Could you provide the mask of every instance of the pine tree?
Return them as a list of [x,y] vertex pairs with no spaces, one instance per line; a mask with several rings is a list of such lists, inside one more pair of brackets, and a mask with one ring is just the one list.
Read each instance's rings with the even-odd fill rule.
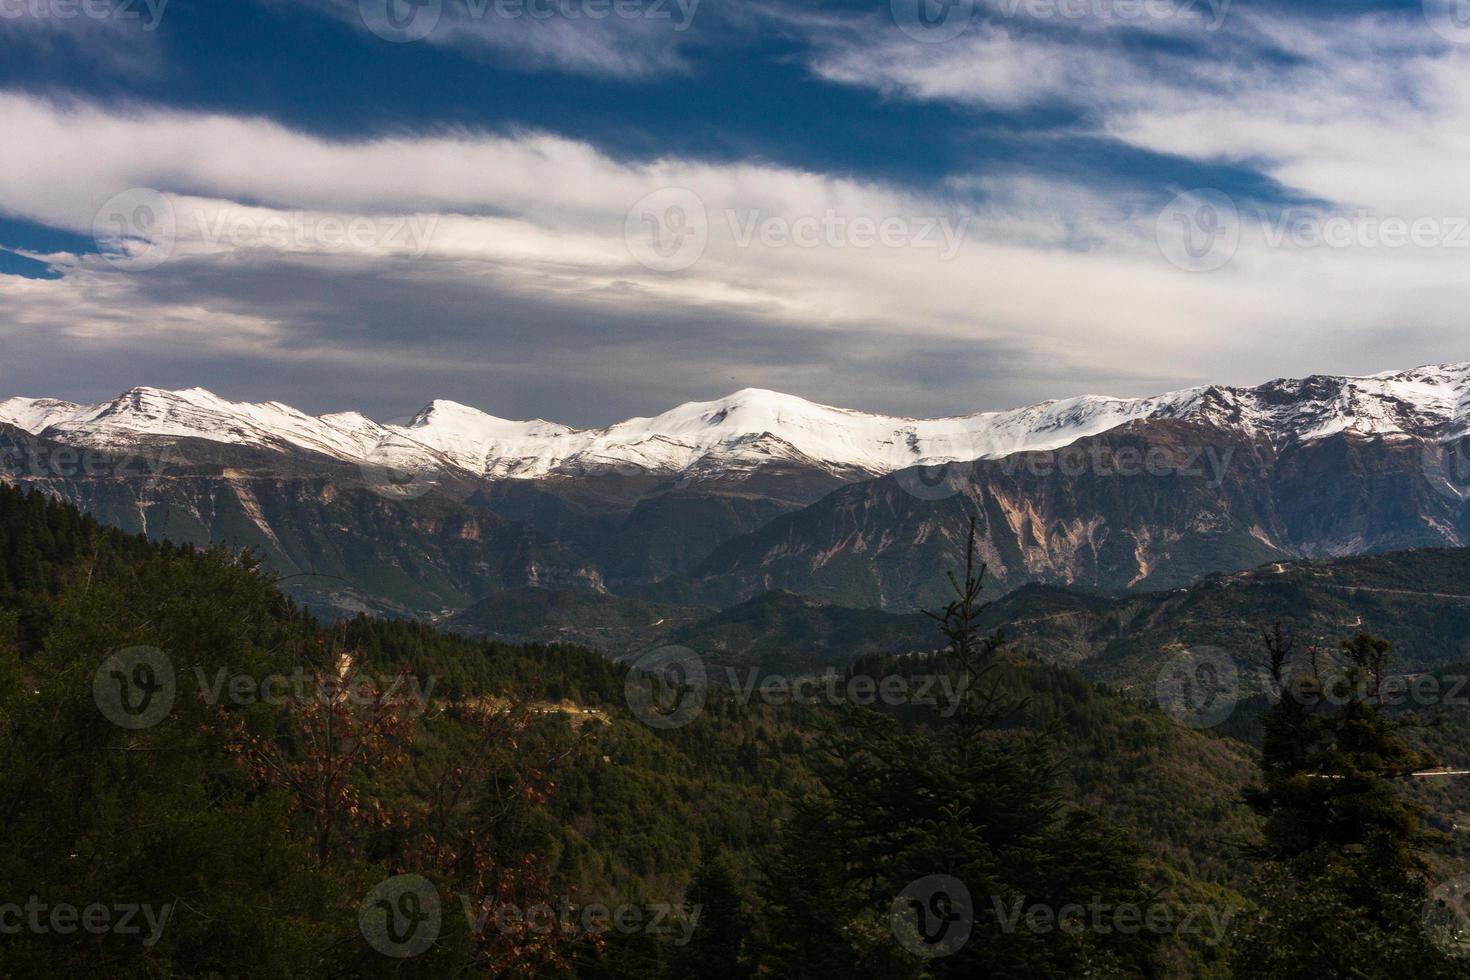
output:
[[1262,839],[1254,849],[1262,864],[1255,883],[1260,912],[1246,922],[1233,967],[1240,978],[1462,976],[1431,942],[1422,924],[1427,902],[1423,853],[1436,839],[1422,829],[1422,809],[1399,793],[1398,781],[1432,762],[1410,746],[1401,733],[1420,724],[1415,716],[1394,717],[1383,709],[1383,687],[1389,662],[1389,643],[1365,634],[1342,643],[1334,655],[1313,647],[1302,662],[1292,661],[1292,645],[1278,629],[1264,635],[1275,702],[1263,717],[1262,784],[1247,791],[1247,801],[1264,820]]
[[689,942],[675,958],[677,976],[698,977],[707,980],[737,980],[751,975],[746,946],[751,927],[736,878],[724,857],[716,853],[713,846],[708,845],[701,851],[701,863],[688,890],[684,909],[686,920],[697,923]]
[[[978,635],[984,568],[976,566],[972,524],[962,575],[949,576],[956,598],[936,615],[948,647],[936,658],[907,662],[909,671],[943,670],[964,695],[959,710],[949,719],[866,708],[847,709],[827,728],[814,765],[824,789],[801,803],[768,878],[767,896],[775,953],[766,967],[777,976],[794,978],[1150,975],[1159,935],[1033,929],[1010,914],[1017,908],[1144,904],[1151,898],[1140,884],[1136,848],[1084,810],[1065,810],[1049,733],[1024,732],[1009,724],[1027,705],[1006,695],[1001,672],[1002,637]],[[959,948],[931,958],[896,939],[893,907],[911,885],[937,876],[959,879],[969,894],[968,908],[960,910],[948,894],[937,908],[970,920],[974,933]]]

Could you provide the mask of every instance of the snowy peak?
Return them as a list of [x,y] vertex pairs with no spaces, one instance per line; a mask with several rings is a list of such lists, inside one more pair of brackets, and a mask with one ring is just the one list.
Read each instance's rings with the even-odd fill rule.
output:
[[349,462],[381,464],[385,456],[434,457],[482,477],[516,479],[632,471],[668,475],[740,474],[776,461],[823,468],[835,474],[881,474],[923,463],[1000,457],[1019,452],[1056,449],[1134,421],[1156,419],[1197,419],[1272,442],[1309,441],[1344,432],[1386,436],[1451,437],[1470,430],[1470,364],[1447,364],[1361,377],[1316,376],[1270,382],[1253,388],[1202,386],[1149,398],[1124,399],[1093,395],[1049,401],[1014,410],[940,419],[898,418],[833,407],[774,391],[750,387],[716,400],[686,403],[654,417],[630,419],[601,429],[578,429],[543,420],[511,421],[450,400],[434,400],[405,425],[381,424],[353,411],[312,417],[284,404],[230,402],[202,388],[173,391],[140,386],[100,405],[84,406],[53,399],[12,398],[0,403],[0,421],[62,442],[105,449],[125,449],[143,442],[192,438],[285,451],[306,450]]
[[281,450],[300,448],[342,459],[361,459],[383,438],[384,428],[355,413],[316,418],[277,402],[258,404],[229,402],[202,388],[174,391],[138,386],[101,405],[79,406],[50,401],[54,408],[44,409],[49,400],[12,399],[0,404],[0,420],[64,443],[95,448],[127,450],[143,443],[188,438]]
[[8,423],[28,432],[38,433],[57,421],[71,417],[82,409],[80,405],[54,399],[45,399],[12,398],[0,402],[0,422]]
[[462,467],[472,472],[495,477],[543,476],[548,467],[542,463],[547,454],[555,455],[560,442],[576,432],[569,427],[540,420],[528,422],[506,420],[450,400],[435,400],[418,413],[407,426],[389,426],[390,430],[405,438],[439,451]]
[[435,400],[418,414],[408,428],[429,435],[438,432],[460,436],[478,436],[489,439],[549,438],[570,434],[576,431],[570,427],[542,420],[524,421],[512,421],[493,416],[474,408],[450,401]]
[[1443,436],[1465,421],[1466,398],[1470,390],[1470,362],[1358,377],[1313,376],[1301,379],[1275,381],[1252,389],[1230,389],[1246,423],[1259,429],[1291,435],[1304,442],[1347,431],[1366,435]]

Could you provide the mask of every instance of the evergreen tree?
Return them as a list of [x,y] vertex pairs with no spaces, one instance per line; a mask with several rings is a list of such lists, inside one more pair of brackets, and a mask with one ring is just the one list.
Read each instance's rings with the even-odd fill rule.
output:
[[751,927],[737,880],[727,861],[709,845],[702,850],[700,865],[688,890],[684,907],[686,920],[697,923],[690,940],[676,958],[676,974],[682,977],[698,977],[704,980],[736,980],[750,976],[752,971],[746,948]]
[[1264,818],[1263,837],[1254,850],[1263,863],[1255,882],[1260,911],[1246,923],[1233,967],[1240,978],[1460,976],[1464,973],[1430,942],[1424,927],[1427,897],[1423,853],[1435,840],[1421,827],[1422,809],[1399,792],[1397,782],[1432,763],[1408,744],[1401,733],[1420,724],[1415,716],[1395,717],[1383,709],[1383,688],[1390,659],[1388,642],[1363,634],[1341,644],[1335,656],[1314,647],[1300,663],[1291,658],[1292,645],[1278,629],[1264,636],[1276,701],[1263,717],[1262,784],[1247,791],[1247,802]]
[[[975,566],[972,524],[962,577],[950,574],[955,598],[937,618],[948,647],[942,655],[911,667],[945,671],[964,698],[950,719],[864,708],[848,710],[826,730],[815,765],[824,790],[802,801],[769,877],[770,929],[777,943],[767,968],[780,977],[802,977],[1147,976],[1162,936],[1087,928],[1073,931],[1026,921],[1029,910],[1087,906],[1147,905],[1151,897],[1140,884],[1136,848],[1087,812],[1063,807],[1049,734],[1020,732],[1006,725],[1025,705],[1005,695],[996,674],[1003,639],[977,633],[984,568]],[[958,949],[900,941],[906,927],[894,910],[907,894],[974,932]],[[938,875],[960,881],[969,896],[924,892]],[[944,945],[944,931],[928,935]]]

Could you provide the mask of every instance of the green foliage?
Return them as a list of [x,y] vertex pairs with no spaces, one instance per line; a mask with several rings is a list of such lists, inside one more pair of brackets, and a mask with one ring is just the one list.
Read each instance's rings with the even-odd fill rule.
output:
[[[688,729],[661,737],[630,718],[622,706],[624,669],[587,650],[474,643],[411,623],[361,619],[326,630],[291,607],[250,559],[152,544],[99,528],[70,509],[0,487],[0,526],[8,529],[7,590],[0,598],[0,734],[7,752],[0,773],[0,825],[8,844],[0,858],[0,903],[166,908],[156,943],[115,935],[71,935],[29,928],[0,944],[0,974],[17,976],[434,975],[493,972],[524,948],[472,930],[460,902],[590,901],[680,904],[704,839],[733,851],[741,876],[751,876],[751,855],[774,839],[786,786],[801,769],[783,722],[714,709]],[[404,665],[432,702],[406,743],[386,746],[392,765],[352,765],[325,782],[322,765],[353,756],[368,730],[347,726],[332,734],[293,700],[285,706],[219,697],[231,678],[332,676],[346,655],[364,676],[394,676]],[[445,902],[442,932],[433,950],[402,964],[369,949],[358,927],[358,905],[377,881],[408,871],[428,875]],[[165,651],[178,680],[172,708],[156,726],[129,731],[104,718],[93,698],[93,679],[111,652],[135,646]],[[567,970],[634,976],[652,962],[661,976],[674,948],[671,936],[612,934],[608,943],[554,936]],[[481,721],[517,711],[525,722],[503,733]]]
[[750,933],[753,925],[737,876],[726,858],[709,847],[703,850],[700,864],[687,892],[684,908],[686,915],[699,924],[690,941],[675,954],[674,963],[680,975],[715,980],[737,980],[750,975],[753,969]]
[[[964,698],[953,716],[910,725],[875,709],[854,709],[824,731],[815,763],[823,790],[803,800],[771,875],[769,890],[777,954],[769,966],[776,975],[792,977],[964,977],[994,975],[1077,976],[1136,976],[1150,973],[1162,936],[1111,930],[1041,931],[1007,919],[1005,909],[1041,906],[1052,910],[1098,903],[1144,907],[1154,899],[1141,882],[1138,848],[1087,811],[1064,806],[1052,734],[1000,728],[1024,706],[1007,695],[997,677],[1000,636],[980,637],[976,633],[982,572],[973,570],[973,530],[964,579],[950,578],[956,598],[939,618],[948,648],[932,666],[944,668]],[[907,928],[894,918],[895,901],[937,874],[959,880],[970,893],[968,904],[948,892],[944,897],[973,921],[974,934],[962,946],[939,957],[926,958],[922,939],[910,950],[896,945],[887,933]]]
[[[168,909],[156,934],[63,934],[30,926],[0,941],[0,975],[141,977],[570,975],[625,980],[759,975],[829,977],[1227,975],[1225,947],[1170,934],[1038,931],[1014,920],[1013,909],[1094,902],[1238,907],[1249,864],[1233,843],[1256,834],[1257,821],[1235,798],[1252,773],[1249,749],[1236,740],[1182,729],[1150,703],[1118,696],[1062,668],[1015,655],[989,634],[976,571],[954,580],[956,599],[940,618],[948,648],[939,654],[862,656],[848,674],[914,676],[943,673],[970,695],[951,717],[917,705],[881,710],[742,703],[736,692],[714,688],[702,713],[684,728],[652,731],[624,705],[625,667],[583,647],[477,642],[414,622],[360,618],[325,628],[291,605],[250,557],[151,543],[110,530],[49,499],[0,487],[0,833],[0,903]],[[1279,716],[1268,724],[1266,796],[1255,798],[1274,845],[1254,896],[1271,917],[1253,919],[1234,956],[1243,975],[1284,975],[1336,945],[1359,950],[1354,969],[1420,968],[1423,830],[1414,799],[1398,795],[1391,771],[1421,764],[1415,744],[1454,748],[1455,726],[1422,731],[1364,707]],[[229,677],[325,678],[411,678],[428,701],[410,720],[227,697]],[[425,875],[444,901],[442,926],[433,948],[401,962],[372,950],[359,927],[359,907],[374,885],[403,872]],[[975,936],[953,956],[915,957],[894,939],[893,900],[914,881],[937,873],[965,880],[975,901]],[[559,902],[669,906],[699,920],[691,936],[645,929],[537,934],[478,927],[473,912]],[[156,726],[128,730],[106,719],[94,698],[94,680],[112,652],[137,646],[165,650],[178,679],[172,708]],[[1365,639],[1344,652],[1359,672],[1381,673],[1383,650]],[[1326,785],[1300,777],[1330,766],[1349,778]],[[785,630],[814,621],[808,609],[791,609]]]
[[1180,589],[1110,596],[1034,584],[1002,597],[988,609],[982,626],[1005,627],[1014,649],[1074,666],[1087,676],[1123,687],[1149,685],[1164,658],[1182,647],[1216,646],[1242,659],[1256,649],[1258,623],[1280,623],[1288,634],[1303,637],[1343,636],[1358,629],[1397,638],[1395,656],[1401,666],[1416,669],[1439,667],[1462,659],[1470,626],[1470,549],[1424,549],[1377,555],[1281,563],[1231,575],[1213,574]]
[[1291,660],[1292,645],[1279,630],[1265,636],[1277,701],[1265,716],[1262,749],[1263,785],[1249,789],[1247,799],[1265,821],[1257,851],[1263,862],[1255,884],[1260,912],[1247,922],[1235,965],[1239,977],[1303,977],[1324,975],[1372,977],[1460,975],[1459,968],[1429,942],[1423,920],[1428,902],[1423,854],[1435,840],[1422,829],[1422,810],[1397,789],[1398,782],[1431,764],[1402,737],[1417,719],[1394,716],[1382,708],[1383,684],[1388,677],[1389,643],[1361,633],[1334,652],[1312,648],[1301,662]]

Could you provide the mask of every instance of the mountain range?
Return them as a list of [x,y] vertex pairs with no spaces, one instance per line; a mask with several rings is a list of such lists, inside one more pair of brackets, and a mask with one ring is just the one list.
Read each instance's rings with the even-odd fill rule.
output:
[[354,412],[313,416],[279,403],[233,403],[203,390],[136,388],[96,406],[21,396],[0,402],[0,479],[44,487],[111,523],[156,537],[253,548],[293,595],[324,613],[368,611],[444,619],[508,589],[571,590],[688,607],[726,609],[776,589],[842,606],[909,610],[931,606],[945,595],[945,575],[973,520],[998,595],[1035,582],[1101,592],[1167,589],[1273,562],[1465,544],[1470,538],[1470,477],[1460,445],[1470,427],[1470,363],[1356,377],[1316,376],[1243,388],[1208,385],[1139,400],[1087,396],[933,421],[873,415],[755,388],[598,429],[501,419],[455,402],[433,401],[407,424],[382,424]]
[[1181,419],[1210,423],[1251,438],[1309,443],[1339,434],[1453,438],[1470,429],[1470,362],[1360,377],[1319,377],[1276,381],[1250,389],[1204,385],[1150,398],[1124,399],[1092,395],[1041,403],[1017,410],[929,420],[891,417],[831,407],[772,391],[748,388],[714,401],[686,403],[655,417],[630,419],[601,429],[578,429],[544,420],[509,421],[452,401],[433,400],[406,425],[380,424],[354,411],[313,417],[281,403],[233,403],[200,388],[176,391],[139,387],[101,404],[80,405],[52,398],[14,397],[0,403],[0,421],[69,445],[115,450],[190,438],[283,452],[302,451],[358,464],[448,465],[486,479],[528,479],[613,472],[655,473],[691,479],[699,475],[752,469],[785,461],[823,468],[835,474],[881,475],[921,464],[1003,458],[1018,453],[1058,449],[1129,423]]
[[[1427,549],[1334,559],[1276,563],[1243,572],[1209,575],[1185,588],[1107,595],[1042,584],[1027,585],[995,599],[983,608],[977,624],[982,632],[1002,631],[1011,650],[1072,668],[1085,677],[1146,694],[1164,660],[1186,650],[1219,649],[1245,669],[1260,660],[1262,629],[1277,626],[1300,642],[1330,646],[1361,631],[1392,639],[1397,668],[1414,673],[1470,662],[1470,549]],[[709,665],[781,674],[817,673],[846,667],[868,655],[931,651],[938,636],[933,618],[923,614],[839,607],[775,590],[725,610],[668,605],[587,593],[508,589],[470,607],[447,622],[452,631],[507,642],[569,642],[622,658],[667,645],[694,649]]]

